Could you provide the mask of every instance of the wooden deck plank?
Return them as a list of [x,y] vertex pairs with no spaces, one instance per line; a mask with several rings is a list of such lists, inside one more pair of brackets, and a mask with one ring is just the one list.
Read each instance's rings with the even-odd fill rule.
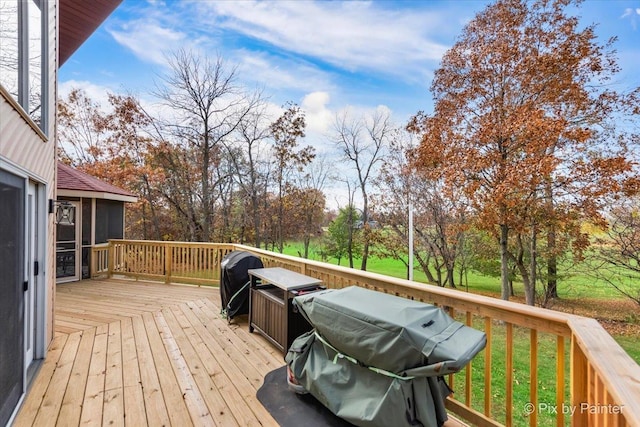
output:
[[[104,300],[108,301],[116,297],[126,296],[126,300],[121,301],[125,306],[148,305],[169,302],[185,302],[193,298],[198,294],[197,298],[212,297],[219,297],[219,292],[217,288],[179,285],[171,285],[159,284],[156,282],[134,282],[127,280],[112,280],[105,281],[81,281],[82,291],[81,297],[90,296],[97,301]],[[69,286],[63,285],[58,285],[58,294],[63,298],[69,295],[73,297],[78,293],[78,286],[74,283]],[[167,299],[166,288],[171,288],[171,298]]]
[[[236,418],[245,416],[245,414],[239,415],[237,406],[240,406],[240,413],[244,412],[242,405],[251,410],[257,419],[264,425],[277,425],[271,416],[257,399],[256,390],[248,376],[246,370],[241,369],[243,364],[237,365],[235,360],[229,360],[221,347],[204,324],[200,322],[196,314],[186,303],[173,310],[177,319],[182,319],[192,325],[192,333],[186,334],[198,354],[210,356],[211,357],[201,357],[208,374],[217,385],[219,391]],[[248,425],[253,425],[250,418]]]
[[61,327],[70,329],[70,333],[79,332],[86,329],[94,328],[105,323],[99,323],[89,324],[77,318],[69,318],[61,317],[56,319],[56,327],[59,331]]
[[52,377],[46,395],[43,400],[37,415],[33,424],[40,426],[54,426],[58,417],[73,365],[81,338],[81,334],[77,333],[69,336]]
[[91,306],[91,310],[84,308],[69,308],[65,310],[57,310],[56,314],[58,318],[79,319],[87,319],[95,321],[99,321],[103,324],[112,322],[114,318],[120,320],[124,320],[132,316],[127,314],[121,314],[123,312],[113,313],[113,307],[108,307],[101,310],[94,306]]
[[59,286],[56,301],[56,332],[46,359],[35,379],[15,422],[16,426],[38,426],[54,423],[58,426],[99,425],[154,426],[212,425],[231,426],[275,426],[279,425],[257,399],[255,391],[262,386],[266,373],[284,365],[281,352],[260,335],[249,333],[245,315],[238,317],[230,324],[220,316],[219,293],[217,289],[116,280],[89,280]]
[[107,346],[107,352],[105,382],[104,405],[102,425],[111,426],[124,426],[124,396],[122,356],[122,346],[121,327],[120,322],[113,322],[109,324]]
[[266,352],[262,346],[256,344],[256,339],[263,338],[258,334],[252,334],[246,339],[243,338],[244,332],[249,336],[248,325],[228,324],[227,320],[222,318],[213,308],[211,301],[205,299],[194,302],[205,308],[204,313],[208,314],[208,318],[211,326],[216,328],[216,332],[227,340],[239,351],[245,354],[252,354],[251,362],[255,365],[259,372],[269,372],[280,367],[285,364],[284,359],[281,353],[276,356],[271,353]]
[[130,317],[121,321],[122,351],[123,381],[123,392],[125,423],[126,426],[140,426],[147,425],[147,419],[145,411],[145,404],[141,381],[140,372],[132,321]]
[[81,334],[81,339],[76,357],[66,391],[65,391],[61,409],[58,418],[58,424],[62,426],[79,426],[80,419],[91,358],[96,329],[92,328],[77,333]]
[[[252,349],[257,352],[264,361],[269,365],[276,364],[274,369],[284,364],[284,358],[281,351],[259,334],[250,333],[248,326],[248,316],[241,316],[228,325],[230,330],[247,344]],[[219,313],[219,306],[210,299],[199,300],[210,308],[213,313]],[[225,321],[220,314],[216,317]]]
[[144,313],[142,317],[149,341],[151,351],[157,369],[159,381],[167,408],[169,409],[168,414],[172,425],[179,426],[184,426],[193,425],[189,412],[184,401],[183,392],[173,372],[166,349],[161,338],[152,314],[150,313]]
[[170,313],[165,313],[165,317],[173,331],[198,384],[202,392],[206,402],[212,414],[218,423],[222,425],[238,424],[244,426],[256,426],[260,424],[253,411],[247,411],[247,403],[242,397],[223,371],[215,357],[204,344],[196,330],[196,326],[191,324],[179,307],[174,307]]
[[145,405],[147,421],[150,426],[166,426],[170,425],[170,421],[158,377],[158,372],[155,365],[148,340],[146,334],[146,330],[141,316],[132,317],[132,323],[135,336],[136,349],[138,358],[140,375]]
[[14,423],[14,427],[33,426],[35,420],[52,378],[56,370],[57,364],[61,356],[68,338],[68,335],[58,335],[53,340],[48,350],[47,356],[38,374],[37,379],[29,392],[28,398],[23,405]]
[[237,369],[245,375],[250,382],[255,391],[262,385],[264,376],[260,368],[267,372],[263,364],[258,363],[257,367],[254,361],[247,357],[250,353],[248,350],[243,351],[238,349],[231,341],[220,332],[220,325],[216,325],[214,318],[193,301],[192,303],[186,303],[192,311],[205,326],[210,333],[209,337],[215,342],[218,347],[217,351],[221,352],[221,354],[225,354],[228,359],[232,360]]
[[147,312],[156,312],[165,307],[204,297],[220,298],[218,288],[206,288],[187,285],[169,285],[145,282],[135,282],[127,280],[86,280],[81,282],[57,285],[56,318],[60,332],[71,333],[98,326],[104,323],[110,323]]
[[102,421],[103,411],[105,378],[107,351],[108,333],[108,325],[106,324],[96,328],[88,375],[80,421],[81,425],[94,426],[100,426]]
[[183,356],[183,351],[189,356],[189,348],[180,349],[165,317],[165,313],[170,315],[170,311],[163,311],[155,313],[154,317],[159,331],[166,348],[169,359],[178,383],[182,392],[182,396],[193,421],[194,425],[209,426],[215,426],[216,424],[201,394],[198,386]]

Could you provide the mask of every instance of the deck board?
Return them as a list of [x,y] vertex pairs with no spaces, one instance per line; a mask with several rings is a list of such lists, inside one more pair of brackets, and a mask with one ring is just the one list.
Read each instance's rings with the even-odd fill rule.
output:
[[145,409],[145,404],[140,373],[139,362],[136,348],[136,344],[133,327],[132,319],[128,318],[121,322],[123,370],[124,403],[125,421],[125,426],[142,426],[147,424],[147,419]]
[[51,379],[56,371],[56,367],[64,349],[68,339],[68,335],[58,335],[53,340],[48,350],[48,354],[40,370],[37,375],[37,379],[29,391],[29,396],[23,404],[21,408],[19,416],[14,424],[17,427],[34,425],[35,420],[37,416],[47,392]]
[[219,290],[215,288],[163,284],[150,282],[111,279],[107,280],[87,280],[57,286],[54,340],[15,421],[15,426],[157,426],[275,426],[279,425],[257,399],[256,392],[267,373],[284,365],[282,354],[261,335],[248,333],[246,316],[240,316],[230,324],[220,315]]
[[104,324],[96,328],[85,392],[84,396],[80,421],[81,425],[96,426],[101,425],[104,405],[105,385],[106,360],[108,337],[108,324]]
[[[236,337],[235,330],[246,329],[246,322],[241,326],[228,323],[220,314],[218,288],[212,288],[118,280],[89,280],[57,286],[54,341],[15,421],[14,426],[80,425],[111,426],[190,426],[277,426],[276,422],[257,400],[255,393],[267,372],[285,364],[266,351],[266,356],[257,357],[256,351],[264,351],[268,342],[258,335]],[[249,346],[244,340],[257,341]],[[256,357],[256,362],[249,361],[248,357]],[[249,377],[242,371],[249,368]]]
[[93,328],[73,333],[81,336],[81,340],[78,349],[67,388],[63,400],[61,410],[58,416],[59,425],[71,426],[75,426],[79,425],[83,401],[88,375],[96,329]]

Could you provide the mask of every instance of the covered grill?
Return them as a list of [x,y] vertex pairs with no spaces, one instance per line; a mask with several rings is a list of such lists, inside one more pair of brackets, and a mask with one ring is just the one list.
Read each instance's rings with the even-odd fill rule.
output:
[[249,285],[250,281],[248,273],[249,269],[263,268],[263,264],[260,258],[246,251],[232,251],[225,256],[221,262],[221,271],[220,288],[222,312],[229,320],[238,315],[247,314],[249,310]]
[[442,310],[431,305],[357,287],[350,287],[338,290],[330,290],[297,297],[293,300],[300,311],[314,327],[313,331],[298,338],[290,347],[286,360],[297,381],[307,390],[335,414],[356,425],[363,426],[441,426],[447,419],[444,402],[450,391],[442,376],[461,370],[486,344],[485,334],[454,320]]

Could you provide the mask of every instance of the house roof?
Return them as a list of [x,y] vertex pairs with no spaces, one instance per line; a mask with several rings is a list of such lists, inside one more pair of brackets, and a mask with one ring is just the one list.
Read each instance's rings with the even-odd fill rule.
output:
[[137,201],[136,196],[130,192],[100,180],[95,177],[75,169],[63,163],[57,162],[57,189],[59,195],[98,198],[133,202]]
[[63,64],[115,9],[123,0],[93,0],[89,1],[67,0],[59,0],[59,66]]

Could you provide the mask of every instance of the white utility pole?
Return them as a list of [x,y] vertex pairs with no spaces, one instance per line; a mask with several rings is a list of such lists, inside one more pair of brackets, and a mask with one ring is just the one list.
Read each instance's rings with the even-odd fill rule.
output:
[[413,260],[414,256],[413,225],[413,206],[411,194],[409,194],[408,201],[408,250],[409,254],[408,259],[408,279],[413,281]]

